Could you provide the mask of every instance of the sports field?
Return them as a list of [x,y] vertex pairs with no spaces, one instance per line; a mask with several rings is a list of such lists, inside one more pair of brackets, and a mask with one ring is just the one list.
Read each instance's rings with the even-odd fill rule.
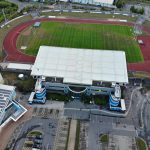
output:
[[139,46],[133,34],[133,27],[115,25],[93,24],[68,23],[64,22],[42,22],[40,27],[39,28],[35,28],[31,26],[22,32],[19,36],[17,42],[17,47],[21,49],[21,46],[27,46],[27,48],[23,51],[28,54],[31,55],[36,55],[38,51],[40,45],[55,46],[63,47],[82,48],[96,49],[117,50],[122,50],[126,52],[127,62],[139,62],[143,61],[143,57]]

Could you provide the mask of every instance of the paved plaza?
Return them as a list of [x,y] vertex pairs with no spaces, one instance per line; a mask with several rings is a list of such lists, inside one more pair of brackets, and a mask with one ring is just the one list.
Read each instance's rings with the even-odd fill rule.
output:
[[127,136],[114,135],[110,135],[109,138],[109,144],[107,148],[107,150],[113,150],[111,149],[118,150],[137,150],[135,138]]
[[[146,137],[144,137],[144,133],[141,127],[141,115],[142,107],[144,100],[146,96],[141,94],[141,87],[137,85],[134,89],[132,86],[129,86],[126,91],[126,99],[130,108],[130,110],[127,115],[128,116],[123,117],[117,116],[107,116],[101,113],[95,114],[89,110],[97,107],[93,106],[85,105],[78,100],[71,101],[67,105],[61,102],[51,101],[47,101],[47,105],[35,104],[31,105],[33,110],[31,115],[32,119],[27,121],[23,123],[15,130],[10,139],[8,143],[8,147],[14,146],[15,150],[20,150],[23,145],[26,138],[27,132],[31,130],[39,130],[44,133],[44,137],[42,145],[43,145],[42,149],[57,150],[65,150],[69,143],[73,148],[75,144],[73,139],[75,139],[77,126],[72,127],[72,120],[76,120],[79,119],[79,129],[80,127],[78,149],[81,150],[100,150],[104,148],[100,141],[100,135],[104,134],[108,134],[110,138],[110,142],[107,148],[111,149],[114,145],[112,144],[117,143],[115,148],[120,148],[120,146],[124,144],[119,145],[118,143],[128,143],[122,147],[130,150],[131,147],[136,150],[135,141],[135,137],[138,137],[138,135],[142,135],[144,138],[147,138],[149,143],[149,135],[147,131]],[[148,114],[149,106],[148,101],[143,113],[144,117],[143,121],[148,130],[148,123],[147,118],[149,118],[149,115],[145,116],[145,114]],[[130,107],[130,98],[131,98],[132,102]],[[148,94],[146,99],[149,99],[149,94]],[[72,136],[70,135],[72,132]],[[74,143],[73,145],[70,143]]]

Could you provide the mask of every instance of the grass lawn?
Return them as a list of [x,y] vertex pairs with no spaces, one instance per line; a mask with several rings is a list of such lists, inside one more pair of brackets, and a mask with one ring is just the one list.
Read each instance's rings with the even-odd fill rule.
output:
[[67,149],[68,147],[68,143],[69,139],[70,129],[71,120],[69,118],[69,125],[68,129],[67,138],[65,145],[65,150],[69,150]]
[[94,96],[93,98],[96,105],[99,105],[106,106],[108,102],[109,97],[104,95],[96,95],[98,96]]
[[32,131],[28,133],[28,136],[36,136],[41,135],[43,134],[39,131]]
[[109,97],[105,95],[95,95],[93,96],[83,96],[81,97],[81,101],[86,104],[90,104],[90,102],[95,102],[93,103],[99,106],[106,106],[108,103]]
[[138,150],[146,150],[146,144],[142,139],[138,138],[136,140],[136,145],[137,143]]
[[100,136],[100,140],[103,144],[103,142],[108,143],[109,139],[108,135],[105,134]]
[[4,78],[4,83],[8,85],[16,86],[17,90],[19,90],[21,92],[26,93],[30,92],[34,89],[35,81],[31,76],[27,75],[25,75],[25,79],[23,80],[19,79],[18,77],[19,73],[9,72],[1,72],[2,74],[3,80]]
[[55,46],[63,47],[80,48],[98,49],[115,50],[122,50],[126,52],[127,62],[139,62],[143,61],[143,57],[140,49],[138,44],[133,35],[133,29],[132,27],[122,26],[111,25],[95,24],[85,24],[75,23],[55,22],[42,22],[41,27],[37,28],[30,27],[24,31],[20,35],[17,41],[17,47],[19,48],[22,46],[27,46],[27,48],[24,52],[30,55],[36,55],[38,51],[40,45]]
[[78,150],[79,148],[80,134],[80,121],[78,119],[77,123],[76,134],[75,146],[74,150]]

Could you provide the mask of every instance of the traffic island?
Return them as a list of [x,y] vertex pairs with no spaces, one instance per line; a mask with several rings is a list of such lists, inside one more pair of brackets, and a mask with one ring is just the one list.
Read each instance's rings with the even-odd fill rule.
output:
[[136,137],[136,141],[137,149],[140,150],[148,150],[147,145],[144,139],[138,137],[137,139]]

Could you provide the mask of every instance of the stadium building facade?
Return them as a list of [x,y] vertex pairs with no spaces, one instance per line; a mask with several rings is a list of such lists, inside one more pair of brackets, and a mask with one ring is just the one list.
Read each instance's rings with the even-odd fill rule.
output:
[[126,62],[125,52],[121,51],[99,50],[81,49],[69,48],[55,47],[45,46],[41,46],[40,48],[34,64],[32,68],[31,75],[38,80],[37,81],[35,87],[35,92],[32,93],[29,99],[29,101],[31,104],[35,98],[37,101],[45,103],[46,90],[59,91],[63,92],[66,94],[71,93],[73,97],[80,97],[81,94],[84,94],[88,96],[95,95],[109,95],[109,104],[111,110],[125,110],[125,103],[123,99],[121,99],[121,87],[128,83],[127,65]]

